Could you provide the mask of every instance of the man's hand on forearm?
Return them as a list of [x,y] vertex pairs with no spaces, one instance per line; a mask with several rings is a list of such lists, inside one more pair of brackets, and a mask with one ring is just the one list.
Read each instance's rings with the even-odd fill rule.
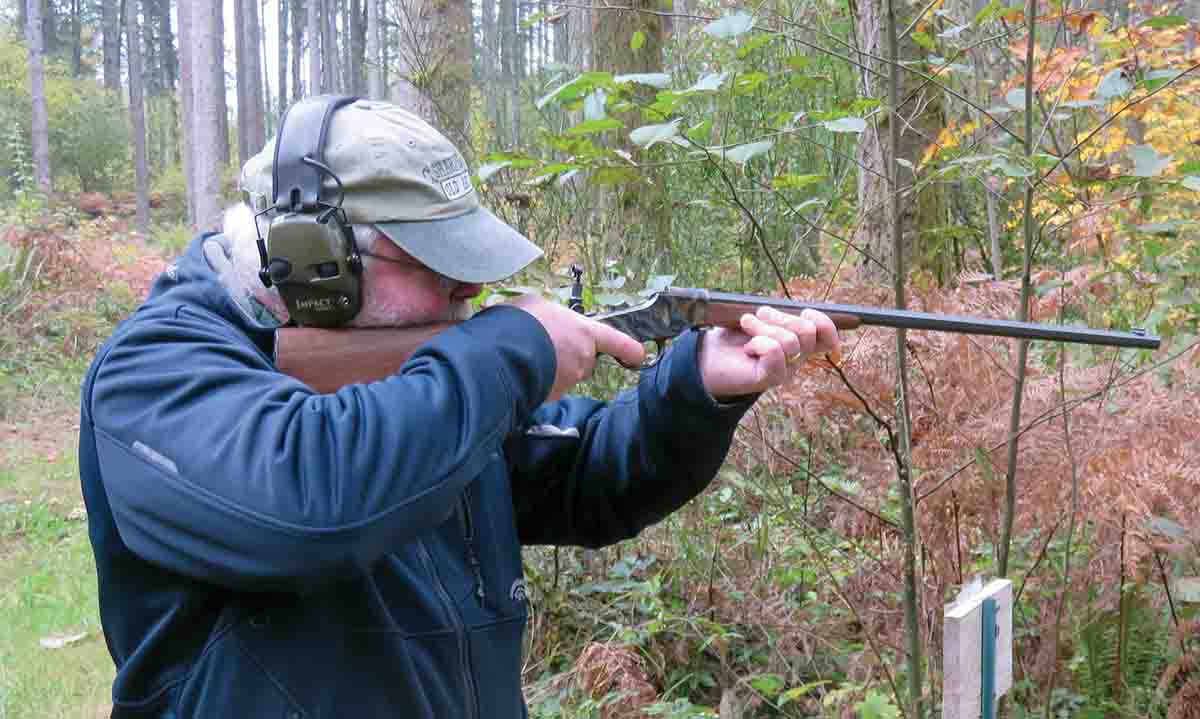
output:
[[706,390],[718,401],[760,393],[785,382],[802,363],[807,355],[833,352],[839,345],[839,335],[834,323],[824,313],[806,309],[800,317],[792,316],[764,306],[754,314],[742,315],[741,330],[715,328],[705,333],[700,348],[700,371]]

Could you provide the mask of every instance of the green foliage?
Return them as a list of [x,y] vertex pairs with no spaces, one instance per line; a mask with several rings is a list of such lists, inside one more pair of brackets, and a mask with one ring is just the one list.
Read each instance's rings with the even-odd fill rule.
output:
[[899,719],[900,713],[890,697],[875,691],[868,691],[864,700],[854,706],[859,715],[860,719]]
[[1076,652],[1070,663],[1081,693],[1086,699],[1082,711],[1095,710],[1100,717],[1105,710],[1128,708],[1132,711],[1143,709],[1154,700],[1155,688],[1168,658],[1168,633],[1162,612],[1153,606],[1139,587],[1134,585],[1127,588],[1117,608],[1095,612],[1076,628]]
[[9,177],[9,185],[14,194],[28,193],[36,190],[29,138],[18,123],[10,123],[4,134],[4,146],[10,164]]
[[0,320],[6,320],[22,308],[29,299],[37,281],[43,263],[31,242],[15,247],[5,242],[0,242]]
[[59,178],[70,177],[81,192],[100,192],[109,194],[116,190],[125,190],[132,186],[132,168],[130,162],[129,137],[124,108],[119,98],[88,82],[71,82],[60,97],[56,97],[56,106],[51,112],[51,167]]
[[[129,155],[129,140],[124,107],[119,96],[106,92],[95,80],[71,78],[62,63],[52,60],[46,63],[46,97],[50,129],[51,166],[56,190],[66,190],[110,192],[130,185],[132,176]],[[3,140],[11,152],[15,144],[28,149],[31,123],[31,100],[28,87],[27,52],[22,44],[0,38],[0,120],[8,130]],[[28,167],[29,157],[26,150],[19,155],[8,153],[0,157],[0,173],[9,177],[9,193],[27,187],[32,173]],[[23,145],[14,141],[13,134],[20,129]]]
[[643,711],[646,716],[661,717],[665,719],[717,719],[717,714],[709,708],[695,705],[686,698],[679,698],[668,702],[658,702],[644,708]]
[[[0,419],[7,419],[30,407],[31,403],[64,400],[77,404],[79,384],[83,371],[99,344],[136,305],[136,299],[125,284],[106,282],[80,306],[43,307],[30,301],[32,288],[26,286],[25,293],[2,297],[0,321]],[[40,267],[42,260],[34,259],[34,267]],[[0,249],[8,246],[0,241]]]
[[174,224],[164,225],[158,225],[153,228],[151,239],[153,243],[164,248],[171,254],[180,254],[194,238],[195,234],[192,228],[185,223],[179,222]]
[[[845,216],[854,186],[845,160],[865,125],[862,116],[879,105],[875,99],[854,97],[854,72],[825,56],[800,54],[787,35],[757,30],[754,16],[740,10],[723,16],[666,49],[673,72],[626,75],[552,67],[536,79],[541,84],[533,90],[540,137],[534,149],[485,154],[479,175],[486,193],[535,193],[534,213],[547,209],[547,217],[531,216],[530,226],[573,238],[560,254],[584,258],[589,282],[605,277],[612,261],[637,284],[654,274],[676,273],[680,282],[752,290],[777,285],[779,279],[816,270],[820,236],[809,231],[813,219]],[[657,197],[655,216],[669,215],[669,223],[629,215],[648,196]],[[614,187],[615,211],[597,212],[594,200],[597,191]],[[591,199],[592,208],[563,214],[562,205]],[[823,182],[789,182],[788,177],[827,177]],[[824,125],[805,122],[809,117],[820,117]],[[548,256],[550,263],[561,262],[553,251]]]

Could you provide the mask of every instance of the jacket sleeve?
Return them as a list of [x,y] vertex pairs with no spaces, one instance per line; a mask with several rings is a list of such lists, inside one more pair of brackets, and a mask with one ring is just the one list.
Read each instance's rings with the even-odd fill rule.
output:
[[104,349],[83,392],[94,429],[103,482],[122,541],[142,558],[188,576],[233,588],[303,592],[366,569],[399,544],[450,517],[459,494],[500,451],[504,440],[543,401],[554,381],[555,357],[551,341],[536,319],[515,308],[496,307],[439,335],[412,356],[398,373],[385,380],[320,396],[275,368],[270,359],[244,335],[215,315],[183,307],[167,318],[137,318]]
[[752,404],[754,397],[734,404],[718,404],[703,387],[697,364],[700,332],[690,332],[678,338],[655,366],[642,372],[636,389],[627,390],[608,404],[580,398],[570,398],[538,408],[528,429],[510,439],[505,448],[512,474],[514,502],[521,541],[526,544],[569,544],[597,547],[627,539],[679,508],[707,486],[724,461],[739,419]]

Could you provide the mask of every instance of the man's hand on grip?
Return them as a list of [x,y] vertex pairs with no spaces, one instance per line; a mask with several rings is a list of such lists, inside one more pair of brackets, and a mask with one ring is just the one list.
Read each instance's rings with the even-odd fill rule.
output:
[[546,400],[556,400],[577,384],[591,376],[599,353],[610,355],[623,365],[637,367],[644,361],[645,351],[641,344],[618,330],[579,314],[563,306],[545,300],[534,295],[525,295],[509,303],[533,315],[542,325],[553,343],[557,360],[557,370],[553,388]]

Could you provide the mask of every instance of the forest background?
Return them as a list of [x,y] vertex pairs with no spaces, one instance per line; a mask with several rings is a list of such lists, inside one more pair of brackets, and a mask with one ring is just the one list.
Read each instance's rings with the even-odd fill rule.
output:
[[[1160,332],[1164,347],[1155,353],[875,329],[847,333],[840,355],[813,362],[796,381],[762,399],[740,429],[729,461],[709,491],[643,537],[603,551],[527,550],[532,615],[524,671],[532,717],[940,716],[942,609],[973,576],[1006,576],[1015,582],[1015,683],[1000,711],[1008,716],[1200,718],[1200,398],[1198,205],[1200,197],[1200,8],[1196,3],[1101,0],[793,0],[740,4],[694,0],[229,0],[223,5],[162,0],[9,0],[0,23],[0,434],[0,717],[106,716],[112,669],[101,636],[75,456],[78,382],[95,348],[197,230],[218,228],[222,210],[237,199],[236,170],[273,133],[283,108],[304,94],[339,91],[395,100],[420,112],[465,150],[482,200],[546,249],[545,259],[484,301],[525,290],[563,298],[572,262],[584,267],[589,309],[624,304],[669,283],[797,297]],[[607,367],[589,389],[604,396],[632,382],[632,374]]]

